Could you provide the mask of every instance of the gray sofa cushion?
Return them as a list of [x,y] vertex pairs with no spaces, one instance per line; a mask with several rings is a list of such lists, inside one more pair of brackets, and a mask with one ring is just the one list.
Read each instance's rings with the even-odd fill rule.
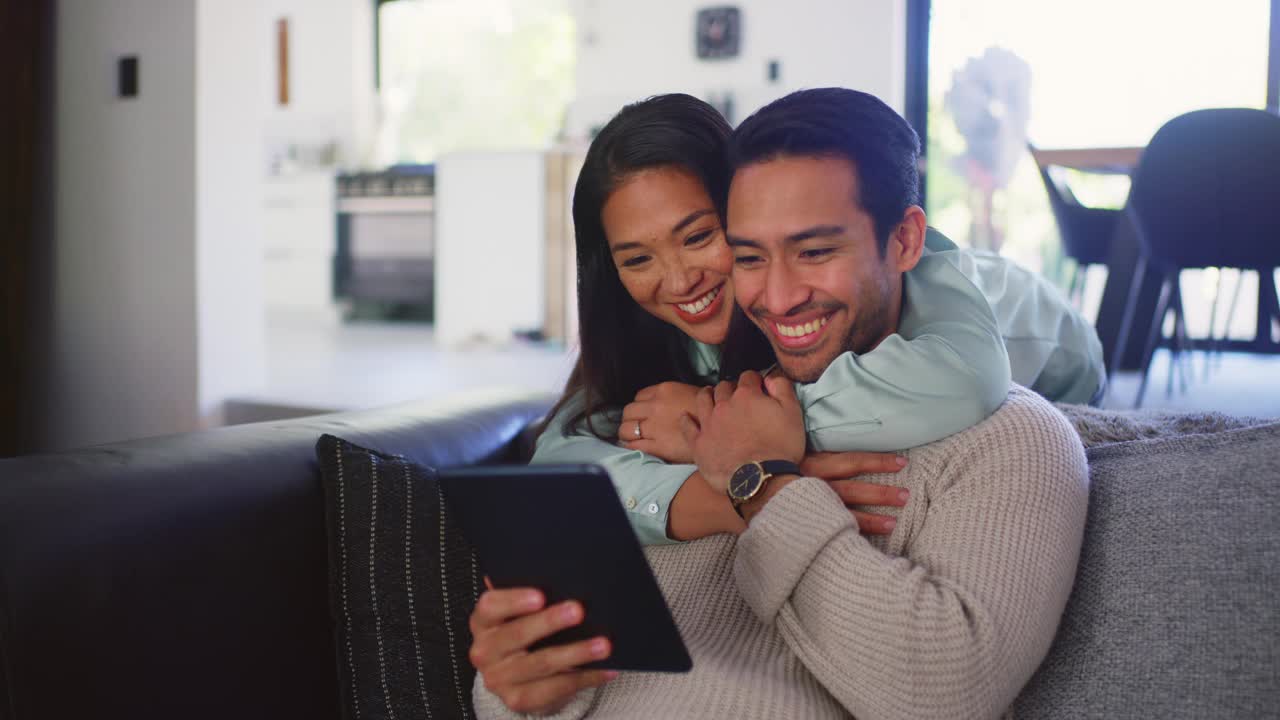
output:
[[1035,718],[1102,718],[1135,717],[1185,718],[1274,716],[1280,709],[1280,445],[1280,423],[1210,433],[1100,445],[1089,450],[1092,482],[1088,521],[1077,580],[1051,651],[1015,705],[1016,716]]
[[1157,409],[1125,410],[1105,410],[1083,405],[1058,403],[1054,404],[1074,426],[1086,450],[1101,445],[1139,440],[1194,434],[1211,434],[1233,429],[1275,423],[1276,419],[1229,415],[1212,411],[1177,412]]

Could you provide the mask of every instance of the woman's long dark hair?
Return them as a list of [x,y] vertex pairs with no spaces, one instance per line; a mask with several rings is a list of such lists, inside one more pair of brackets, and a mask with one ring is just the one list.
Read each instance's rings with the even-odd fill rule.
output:
[[678,328],[651,315],[632,299],[619,278],[603,227],[602,208],[612,193],[638,171],[667,167],[679,168],[701,180],[722,219],[727,186],[727,142],[732,128],[714,107],[689,95],[668,93],[626,106],[610,120],[591,143],[575,187],[572,209],[576,242],[580,357],[550,418],[581,392],[583,403],[565,425],[566,435],[582,427],[601,437],[612,436],[612,428],[594,428],[589,419],[598,412],[620,410],[642,388],[665,381],[700,383],[689,357],[689,338]]

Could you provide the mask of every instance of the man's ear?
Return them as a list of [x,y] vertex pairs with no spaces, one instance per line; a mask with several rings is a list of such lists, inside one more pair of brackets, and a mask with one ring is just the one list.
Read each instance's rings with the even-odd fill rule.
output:
[[919,206],[914,205],[907,207],[902,219],[891,233],[885,255],[897,272],[905,272],[914,268],[922,256],[927,225],[925,213]]

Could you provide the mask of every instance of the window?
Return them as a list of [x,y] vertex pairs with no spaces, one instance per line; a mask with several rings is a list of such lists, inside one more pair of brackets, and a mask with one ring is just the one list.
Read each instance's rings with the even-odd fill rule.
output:
[[382,0],[378,10],[378,60],[381,104],[376,154],[379,163],[432,162],[441,154],[457,150],[529,148],[545,147],[557,138],[573,91],[574,23],[565,0]]
[[[1183,112],[1204,107],[1266,107],[1270,0],[1242,0],[1230,3],[1169,3],[1158,0],[1081,0],[1071,3],[1029,3],[1018,0],[932,0],[928,50],[927,207],[930,222],[959,243],[999,250],[1029,267],[1051,271],[1058,263],[1057,234],[1038,172],[1025,148],[1026,139],[1045,148],[1143,146],[1164,122]],[[1073,175],[1071,186],[1086,205],[1123,206],[1129,183],[1126,176]]]

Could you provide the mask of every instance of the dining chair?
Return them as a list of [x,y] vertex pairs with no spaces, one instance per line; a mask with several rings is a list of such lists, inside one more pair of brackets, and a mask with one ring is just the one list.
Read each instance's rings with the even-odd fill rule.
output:
[[1066,294],[1079,306],[1083,294],[1085,273],[1090,265],[1106,264],[1116,224],[1122,215],[1120,210],[1089,207],[1080,203],[1065,180],[1063,168],[1044,161],[1033,144],[1028,143],[1028,148],[1038,167],[1060,235],[1063,254],[1075,262]]
[[[1162,278],[1160,293],[1142,356],[1142,377],[1134,407],[1142,403],[1152,356],[1163,333],[1164,318],[1170,310],[1181,305],[1179,275],[1182,270],[1215,267],[1256,271],[1259,275],[1258,334],[1250,348],[1270,352],[1280,348],[1271,338],[1272,321],[1280,321],[1274,273],[1280,258],[1280,116],[1253,109],[1231,108],[1193,111],[1171,119],[1154,134],[1135,170],[1125,211],[1135,227],[1141,252],[1135,279],[1152,267]],[[1136,279],[1124,313],[1116,354],[1123,358],[1138,299]],[[1179,323],[1175,334],[1185,333],[1184,325]]]

